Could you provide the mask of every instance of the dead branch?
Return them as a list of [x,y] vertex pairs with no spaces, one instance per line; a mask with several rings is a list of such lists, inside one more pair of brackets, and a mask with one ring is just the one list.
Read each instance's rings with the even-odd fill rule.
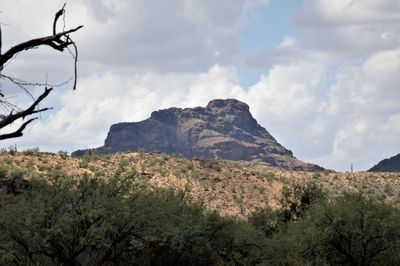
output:
[[72,45],[74,49],[75,54],[73,54],[70,50],[70,52],[74,59],[74,77],[75,77],[73,86],[73,90],[77,89],[76,88],[77,80],[76,76],[77,78],[77,70],[78,54],[78,50],[76,45],[73,41],[72,44]]
[[41,101],[49,95],[49,93],[54,89],[50,88],[45,88],[45,90],[35,101],[31,106],[26,109],[23,110],[16,113],[12,112],[0,121],[0,129],[3,128],[8,125],[21,118],[23,119],[28,116],[37,113],[49,110],[51,108],[36,109],[36,108]]
[[60,38],[65,37],[70,33],[75,32],[83,27],[82,25],[73,29],[67,30],[54,35],[33,39],[19,44],[11,48],[6,52],[0,56],[0,65],[3,66],[9,60],[19,53],[25,50],[30,50],[43,45],[47,45],[57,50],[62,52],[67,46],[72,45],[73,42],[69,40],[65,41]]
[[22,124],[19,129],[11,133],[1,134],[0,136],[0,140],[2,140],[6,139],[19,137],[23,136],[23,131],[28,124],[37,119],[38,118],[32,118]]
[[[66,49],[70,52],[74,60],[74,80],[73,89],[76,89],[77,79],[77,72],[78,50],[76,45],[69,35],[70,34],[77,31],[83,27],[82,25],[68,30],[64,30],[58,33],[57,32],[57,23],[59,19],[65,12],[65,8],[66,4],[64,4],[62,8],[56,13],[53,22],[52,35],[33,39],[23,42],[12,47],[3,54],[1,49],[2,47],[2,39],[1,24],[0,27],[0,77],[6,78],[21,88],[27,93],[31,95],[28,89],[23,86],[43,86],[43,84],[26,82],[9,77],[1,74],[1,72],[6,64],[8,62],[13,59],[16,55],[24,51],[37,48],[41,46],[49,46],[58,51],[62,52]],[[26,117],[49,110],[50,108],[38,108],[40,102],[42,102],[49,94],[54,89],[48,88],[46,83],[45,89],[43,93],[35,100],[31,106],[18,112],[14,113],[15,109],[12,109],[10,113],[7,115],[0,116],[0,130],[20,119],[24,120]],[[0,140],[11,138],[19,137],[23,135],[23,131],[26,127],[29,124],[37,118],[31,118],[23,123],[16,131],[4,134],[0,134]],[[74,48],[73,52],[69,49],[70,45]],[[0,92],[0,97],[4,97],[4,95]],[[0,103],[7,103],[5,100]]]
[[[2,51],[2,35],[1,22],[0,24],[0,57],[1,59]],[[3,64],[0,64],[0,72],[1,72],[3,68]]]
[[[42,100],[46,98],[53,89],[51,88],[45,88],[45,90],[35,101],[31,106],[24,110],[18,112],[14,114],[12,112],[8,115],[3,118],[0,122],[0,129],[12,124],[15,121],[19,119],[23,119],[28,116],[38,113],[46,111],[51,109],[52,108],[48,108],[36,109],[36,108]],[[21,127],[16,131],[11,133],[1,134],[0,135],[0,140],[1,140],[9,138],[19,137],[23,135],[22,132],[28,124],[38,118],[32,118],[27,121],[21,125]]]
[[66,4],[65,2],[63,6],[55,15],[55,17],[53,23],[53,35],[56,35],[56,30],[57,22],[60,16],[62,16],[65,12],[65,8]]
[[5,64],[20,52],[36,48],[43,45],[52,47],[54,49],[63,52],[66,47],[67,49],[69,45],[74,47],[75,54],[72,54],[74,61],[74,77],[75,77],[73,89],[76,90],[77,76],[77,69],[78,51],[75,42],[70,38],[69,34],[77,31],[83,27],[83,25],[78,26],[78,27],[63,31],[59,33],[56,31],[58,19],[65,13],[65,8],[66,4],[64,4],[62,8],[56,13],[53,23],[53,35],[34,39],[24,42],[12,47],[2,55],[1,50],[1,27],[0,30],[0,72]]
[[[2,36],[1,23],[0,25],[0,54],[1,56],[2,46]],[[1,72],[1,68],[0,70]]]

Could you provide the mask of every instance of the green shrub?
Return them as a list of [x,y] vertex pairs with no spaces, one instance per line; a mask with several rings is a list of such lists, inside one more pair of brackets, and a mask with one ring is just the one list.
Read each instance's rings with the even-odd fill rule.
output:
[[365,198],[360,194],[349,194],[335,200],[317,205],[311,209],[303,220],[291,224],[286,232],[274,236],[274,244],[270,244],[275,247],[275,263],[290,263],[290,261],[302,261],[307,265],[400,265],[400,214],[399,210],[386,204]]
[[284,186],[282,190],[282,197],[280,201],[281,205],[281,214],[285,221],[297,220],[303,217],[306,210],[311,206],[323,200],[326,196],[321,186],[313,182],[302,185],[296,184],[292,186]]
[[249,222],[251,223],[257,228],[263,232],[265,237],[270,237],[275,233],[276,233],[280,223],[279,218],[276,211],[274,211],[269,207],[263,207],[265,208],[260,208],[253,212],[249,218]]
[[23,154],[28,155],[30,156],[35,155],[35,156],[40,155],[40,149],[37,147],[33,148],[27,149],[24,151],[23,150]]
[[185,201],[184,194],[162,189],[149,190],[136,188],[131,179],[111,178],[107,182],[101,179],[83,177],[78,180],[63,176],[53,179],[51,185],[45,182],[33,181],[33,192],[16,197],[17,201],[6,201],[0,209],[0,265],[219,265],[237,265],[253,265],[262,261],[265,247],[262,237],[254,227],[246,223],[220,217],[215,213],[206,213],[201,206]]
[[61,150],[57,152],[57,155],[63,158],[64,159],[68,157],[68,151],[65,151]]
[[79,167],[84,169],[88,169],[89,165],[89,162],[85,160],[84,161],[80,161],[79,163]]
[[8,154],[13,155],[17,154],[18,151],[16,145],[12,146],[11,144],[8,148]]

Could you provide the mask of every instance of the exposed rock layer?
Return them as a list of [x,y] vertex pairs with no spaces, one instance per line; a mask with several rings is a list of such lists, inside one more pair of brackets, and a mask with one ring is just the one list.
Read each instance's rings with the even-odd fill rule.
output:
[[[270,135],[266,129],[260,126],[250,113],[248,105],[237,100],[228,99],[226,100],[212,100],[205,108],[201,107],[183,109],[179,108],[171,108],[153,112],[150,118],[140,122],[130,123],[120,123],[112,125],[105,141],[105,146],[92,150],[97,153],[110,153],[143,149],[147,151],[155,151],[176,154],[191,158],[236,160],[245,161],[254,164],[263,164],[269,166],[277,166],[285,169],[311,171],[319,171],[324,169],[316,165],[305,163],[295,158],[291,151],[279,144],[274,137]],[[84,151],[77,151],[72,155],[81,155]]]

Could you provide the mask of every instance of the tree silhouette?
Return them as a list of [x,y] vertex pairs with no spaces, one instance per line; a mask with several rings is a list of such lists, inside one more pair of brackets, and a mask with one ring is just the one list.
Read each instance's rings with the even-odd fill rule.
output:
[[[21,108],[9,102],[1,90],[0,91],[0,107],[4,113],[0,113],[0,130],[9,126],[17,121],[23,121],[19,128],[17,130],[5,133],[0,133],[0,140],[12,138],[21,137],[26,126],[36,119],[38,118],[31,116],[48,110],[52,108],[39,108],[39,103],[49,95],[53,88],[47,86],[47,84],[33,83],[28,82],[5,75],[2,72],[3,68],[12,61],[15,56],[22,52],[44,46],[48,46],[60,52],[69,51],[73,58],[74,62],[74,78],[73,89],[76,89],[77,75],[77,68],[78,50],[76,45],[70,36],[70,34],[77,31],[83,27],[82,25],[74,28],[57,32],[57,24],[60,18],[65,15],[65,4],[55,15],[52,27],[52,35],[32,39],[18,44],[10,48],[4,53],[2,53],[2,39],[1,24],[0,27],[0,80],[7,80],[21,89],[26,93],[31,96],[33,102],[29,107]],[[28,86],[44,86],[44,91],[36,99],[33,97],[29,90]]]

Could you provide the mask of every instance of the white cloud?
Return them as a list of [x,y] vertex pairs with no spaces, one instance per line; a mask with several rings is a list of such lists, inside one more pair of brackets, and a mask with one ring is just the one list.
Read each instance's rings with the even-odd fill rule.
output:
[[319,86],[325,75],[325,70],[323,66],[317,64],[305,63],[298,63],[289,65],[277,65],[272,68],[267,76],[262,77],[260,81],[249,89],[248,94],[248,101],[257,102],[256,108],[262,109],[256,112],[266,115],[268,120],[283,124],[289,121],[301,120],[306,117],[315,110],[315,106],[316,96]]
[[278,49],[279,48],[283,49],[286,48],[292,48],[299,45],[298,41],[294,37],[287,35],[285,35],[283,40],[280,45],[279,43]]
[[[284,130],[278,130],[279,134],[300,158],[308,158],[328,167],[339,169],[347,169],[351,162],[357,163],[357,169],[366,169],[381,159],[400,152],[400,140],[393,124],[400,112],[399,100],[400,96],[399,84],[400,62],[400,2],[396,0],[381,1],[377,0],[305,0],[300,9],[296,12],[293,22],[303,33],[298,36],[284,36],[281,43],[275,47],[259,51],[248,58],[247,63],[251,66],[261,69],[270,69],[271,75],[278,64],[285,69],[298,65],[292,72],[303,73],[302,63],[317,64],[326,69],[326,73],[314,90],[307,86],[304,92],[299,93],[298,101],[290,98],[290,90],[276,98],[276,102],[281,102],[280,97],[291,100],[295,103],[306,103],[302,106],[314,108],[314,113],[308,113],[304,127],[282,126],[293,133],[283,134]],[[290,118],[290,111],[280,116],[276,111],[276,116],[293,125],[300,120],[294,117]],[[307,94],[314,101],[304,101]],[[307,78],[313,77],[310,73],[304,73]],[[292,80],[288,71],[287,80]],[[300,143],[308,143],[308,147]]]
[[[237,51],[238,42],[237,29],[243,22],[249,9],[254,7],[266,1],[247,0],[227,1],[192,1],[184,0],[162,1],[134,0],[136,1],[117,1],[119,5],[100,5],[95,1],[91,1],[88,10],[92,10],[103,9],[111,10],[105,22],[95,23],[91,22],[87,29],[90,33],[90,39],[84,39],[81,44],[82,54],[86,54],[88,60],[93,60],[100,64],[101,68],[118,67],[118,71],[134,71],[166,73],[164,72],[195,72],[206,71],[213,65],[217,63],[224,64],[229,64]],[[214,56],[214,50],[219,50],[219,57]]]
[[[326,110],[328,116],[332,119],[330,125],[334,126],[332,131],[337,132],[334,139],[332,156],[325,159],[327,161],[344,160],[351,161],[357,161],[363,168],[368,167],[367,162],[370,160],[378,161],[383,158],[400,151],[400,140],[398,133],[398,129],[392,124],[400,114],[399,104],[400,92],[398,85],[400,82],[400,77],[396,73],[400,73],[400,49],[385,51],[373,55],[365,62],[360,66],[342,70],[338,73],[335,84],[330,89],[330,93],[329,104]],[[369,160],[365,160],[366,156]]]
[[339,60],[351,60],[355,58],[364,58],[382,50],[394,49],[400,45],[400,40],[398,36],[400,29],[400,4],[398,0],[389,0],[385,1],[377,0],[331,0],[327,1],[315,0],[306,0],[301,8],[297,13],[294,19],[295,24],[301,26],[310,33],[311,38],[304,40],[304,47],[309,50],[315,50],[326,53]]
[[276,64],[288,63],[305,60],[311,60],[329,64],[344,64],[361,62],[373,54],[385,50],[397,49],[400,45],[400,2],[396,0],[304,0],[303,4],[295,14],[292,24],[303,33],[299,37],[289,36],[284,36],[281,44],[274,48],[257,51],[248,58],[247,62],[250,66],[261,69],[267,69]]
[[[112,0],[93,1],[89,0],[68,1],[65,20],[67,29],[84,23],[85,27],[72,35],[78,45],[80,52],[80,76],[86,76],[94,72],[111,70],[127,75],[136,72],[148,73],[189,72],[196,73],[206,71],[215,64],[230,64],[237,52],[238,44],[238,28],[245,22],[247,13],[253,8],[267,2],[266,0],[204,1],[174,0],[169,1],[143,0]],[[20,0],[17,5],[14,0],[3,0],[1,8],[0,21],[6,25],[2,27],[3,31],[3,49],[22,41],[51,33],[54,14],[62,5],[64,1],[43,0],[40,5],[33,1]],[[49,49],[41,49],[35,56],[24,55],[20,64],[12,64],[6,70],[12,73],[23,73],[28,68],[37,75],[43,75],[43,67],[47,66],[49,76],[56,75],[57,71],[51,71],[55,60],[61,64],[61,59],[54,59],[55,51],[49,52]],[[213,54],[217,49],[220,53],[217,57]],[[66,67],[62,69],[58,68],[58,72],[65,72]]]
[[400,19],[400,3],[396,0],[326,0],[305,0],[303,5],[296,17],[296,22],[309,27],[318,27],[325,28],[328,26],[333,26],[351,24],[368,24],[392,22],[398,22]]
[[358,170],[365,170],[382,159],[400,152],[400,138],[398,133],[399,127],[396,123],[400,115],[400,87],[400,49],[393,49],[380,51],[372,54],[360,63],[343,63],[333,71],[328,62],[310,58],[292,63],[287,63],[273,66],[268,75],[250,89],[246,98],[258,118],[283,144],[292,149],[298,157],[316,162],[326,167],[345,170],[353,163]]

